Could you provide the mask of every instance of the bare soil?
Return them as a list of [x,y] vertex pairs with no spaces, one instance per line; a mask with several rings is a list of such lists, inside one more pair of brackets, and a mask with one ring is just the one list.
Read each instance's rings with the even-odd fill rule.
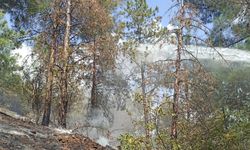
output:
[[0,111],[0,150],[61,150],[112,150],[112,148],[104,147],[84,136],[79,134],[74,134],[60,133],[55,130],[51,128],[38,125],[30,121],[25,120],[16,118],[5,113]]

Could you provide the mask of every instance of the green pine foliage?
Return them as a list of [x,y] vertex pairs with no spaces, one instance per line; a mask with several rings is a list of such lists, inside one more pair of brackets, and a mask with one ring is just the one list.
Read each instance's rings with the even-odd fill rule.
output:
[[156,36],[157,24],[156,24],[159,18],[160,17],[157,17],[158,8],[150,8],[147,3],[146,0],[128,0],[126,4],[125,8],[122,12],[125,18],[124,27],[125,25],[125,37],[127,37],[127,40],[134,40],[134,42],[140,43],[144,43],[148,42]]
[[206,23],[213,23],[212,31],[210,37],[212,41],[215,46],[226,47],[235,47],[243,49],[248,50],[250,49],[249,44],[250,23],[249,4],[248,0],[222,0],[218,1],[210,0],[183,0],[187,3],[190,3],[196,7],[199,11],[199,17]]
[[11,53],[14,49],[19,47],[20,46],[20,42],[18,42],[18,37],[21,35],[16,32],[10,29],[9,28],[7,23],[4,19],[4,17],[3,13],[0,13],[0,89],[15,90],[17,90],[19,84],[21,79],[19,74],[16,72],[21,68],[17,65],[16,61],[16,57]]

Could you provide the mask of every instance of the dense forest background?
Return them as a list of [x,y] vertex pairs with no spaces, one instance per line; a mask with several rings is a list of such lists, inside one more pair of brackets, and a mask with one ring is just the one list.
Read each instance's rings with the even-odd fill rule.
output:
[[[97,139],[101,136],[107,138],[113,146],[120,145],[122,149],[211,149],[241,149],[248,150],[250,143],[250,60],[246,60],[250,54],[250,0],[173,0],[170,10],[164,10],[166,15],[169,11],[175,12],[170,15],[160,16],[158,7],[151,8],[146,0],[17,0],[0,0],[0,106],[29,117],[39,125],[70,129],[75,132]],[[31,49],[30,54],[20,60],[20,56],[13,52],[24,47]],[[197,54],[211,52],[216,53],[216,58],[202,58],[192,52],[197,50]],[[227,58],[226,54],[233,55],[244,52],[239,61]],[[169,22],[167,26],[162,25],[163,17],[169,17]],[[167,1],[162,1],[162,5],[170,5]]]

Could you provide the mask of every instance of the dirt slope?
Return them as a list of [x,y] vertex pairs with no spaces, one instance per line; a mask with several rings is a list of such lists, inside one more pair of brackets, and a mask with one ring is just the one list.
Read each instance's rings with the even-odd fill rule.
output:
[[59,149],[66,150],[111,150],[113,149],[108,147],[104,147],[94,142],[88,138],[81,135],[75,134],[71,134],[64,131],[57,130],[47,127],[39,126],[28,120],[24,118],[20,118],[15,116],[10,115],[7,113],[0,111],[0,150],[61,150]]

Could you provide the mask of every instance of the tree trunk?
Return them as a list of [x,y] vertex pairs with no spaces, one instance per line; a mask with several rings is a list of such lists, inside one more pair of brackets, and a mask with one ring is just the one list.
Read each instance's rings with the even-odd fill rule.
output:
[[148,150],[152,149],[150,147],[150,139],[151,139],[148,126],[150,122],[149,119],[149,107],[146,95],[146,86],[145,81],[146,83],[145,76],[145,63],[142,63],[141,66],[141,80],[142,96],[143,103],[144,115],[144,124],[146,139],[146,149]]
[[178,134],[177,130],[178,130],[177,126],[178,120],[179,107],[180,89],[180,75],[181,63],[181,59],[182,41],[182,33],[181,29],[178,29],[177,32],[178,43],[177,50],[177,54],[175,62],[175,77],[174,88],[174,92],[172,108],[173,111],[172,116],[171,134],[171,138],[173,139],[177,139],[177,134]]
[[91,97],[91,107],[94,108],[98,106],[97,101],[97,86],[96,88],[97,84],[96,81],[97,79],[96,74],[97,70],[96,65],[96,43],[94,39],[93,55],[93,61],[92,74],[93,72],[92,77],[92,82]]
[[48,126],[50,121],[51,107],[52,96],[53,82],[53,69],[55,61],[54,54],[55,56],[55,50],[56,36],[53,36],[50,52],[50,55],[48,64],[47,69],[47,77],[46,88],[46,92],[44,108],[43,116],[42,121],[42,125],[47,126]]
[[61,127],[66,128],[66,122],[68,103],[68,68],[69,50],[69,38],[70,34],[71,18],[70,14],[71,12],[71,0],[67,0],[66,9],[66,24],[64,38],[63,55],[62,54],[63,61],[62,59],[63,64],[63,68],[61,78],[61,98],[59,112],[59,117],[58,122]]
[[190,113],[190,108],[189,93],[189,85],[186,81],[184,84],[185,88],[184,86],[185,89],[184,90],[185,96],[186,106],[187,120],[190,121],[190,115],[191,111]]

